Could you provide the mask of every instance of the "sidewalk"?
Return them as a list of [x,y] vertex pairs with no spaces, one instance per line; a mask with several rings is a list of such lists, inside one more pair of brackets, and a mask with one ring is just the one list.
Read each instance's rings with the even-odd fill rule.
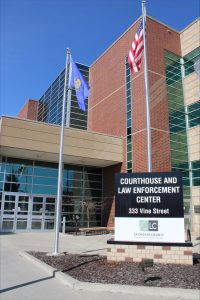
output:
[[[1,270],[0,283],[2,291],[0,295],[1,300],[19,300],[23,299],[30,300],[85,300],[93,299],[98,300],[102,299],[107,300],[120,300],[125,297],[128,300],[134,299],[143,300],[165,300],[180,299],[199,299],[197,290],[194,294],[192,290],[186,290],[174,289],[174,295],[172,292],[173,289],[163,288],[150,288],[138,287],[131,289],[127,286],[125,290],[123,285],[121,291],[119,286],[106,285],[106,292],[98,290],[100,285],[96,284],[96,291],[87,284],[84,290],[84,284],[79,285],[80,289],[76,289],[66,286],[67,281],[61,281],[53,276],[53,271],[49,272],[39,265],[27,259],[19,253],[30,250],[37,251],[53,252],[54,237],[54,233],[32,233],[6,234],[0,236],[1,242],[1,254],[0,258],[1,262]],[[65,251],[73,253],[88,253],[105,255],[106,251],[106,240],[112,237],[111,235],[85,236],[73,236],[60,234],[60,252]]]

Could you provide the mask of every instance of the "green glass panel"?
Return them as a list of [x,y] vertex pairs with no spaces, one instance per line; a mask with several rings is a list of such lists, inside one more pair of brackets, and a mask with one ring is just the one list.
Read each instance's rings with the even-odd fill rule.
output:
[[193,186],[200,186],[200,178],[194,178],[193,181]]
[[192,169],[200,169],[200,161],[193,161],[192,164]]

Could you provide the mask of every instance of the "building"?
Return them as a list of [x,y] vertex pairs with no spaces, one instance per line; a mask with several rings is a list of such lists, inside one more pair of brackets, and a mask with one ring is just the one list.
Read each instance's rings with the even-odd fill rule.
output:
[[[69,222],[72,222],[72,215],[77,212],[81,217],[80,226],[114,226],[114,173],[119,172],[147,172],[147,151],[144,80],[143,64],[140,72],[132,76],[127,61],[127,55],[136,30],[139,24],[138,20],[89,67],[90,94],[87,113],[83,114],[78,110],[74,95],[73,94],[70,128],[65,129],[63,199],[62,214],[67,216]],[[151,17],[147,17],[147,37],[151,130],[152,158],[153,172],[172,171],[181,171],[183,175],[184,189],[185,227],[190,229],[193,236],[198,236],[200,229],[200,177],[199,173],[200,163],[200,106],[199,95],[200,91],[198,75],[194,71],[194,63],[200,59],[200,44],[199,40],[200,26],[200,19],[196,20],[180,33]],[[2,160],[1,178],[2,185],[1,230],[18,230],[53,229],[57,176],[57,165],[59,146],[59,128],[61,113],[61,101],[63,90],[63,71],[40,99],[39,102],[31,100],[24,107],[17,118],[1,117],[1,150]],[[88,66],[79,65],[85,76],[88,77]]]

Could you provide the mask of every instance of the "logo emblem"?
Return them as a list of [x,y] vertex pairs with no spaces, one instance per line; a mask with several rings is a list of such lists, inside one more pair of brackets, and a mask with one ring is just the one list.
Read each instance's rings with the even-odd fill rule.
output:
[[149,220],[149,231],[158,231],[158,221],[156,220]]
[[79,89],[81,86],[81,80],[77,78],[74,80],[75,89]]
[[140,220],[139,223],[139,227],[140,231],[158,231],[158,220]]

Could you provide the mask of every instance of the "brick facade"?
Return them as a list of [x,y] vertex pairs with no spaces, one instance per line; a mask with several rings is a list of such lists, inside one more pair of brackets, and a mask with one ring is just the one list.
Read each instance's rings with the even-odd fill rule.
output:
[[136,262],[140,262],[143,260],[152,259],[156,263],[161,263],[168,264],[166,263],[175,264],[183,264],[192,265],[193,263],[192,249],[192,245],[182,244],[184,245],[172,245],[168,246],[160,245],[137,245],[133,243],[125,244],[126,243],[118,244],[109,244],[108,240],[107,257],[107,261],[117,261]]
[[18,117],[24,119],[37,120],[38,103],[38,101],[30,99],[25,103],[25,104],[21,110],[20,111],[18,115]]
[[[88,126],[89,130],[109,134],[116,135],[124,137],[124,143],[126,143],[126,121],[125,76],[125,59],[127,55],[139,21],[137,21],[90,67],[90,83],[91,89],[89,103],[89,111]],[[181,55],[180,37],[179,33],[156,21],[147,17],[147,29],[148,69],[149,82],[151,122],[153,171],[171,171],[168,114],[168,107],[166,91],[165,76],[164,49],[180,55]],[[132,115],[133,125],[133,172],[143,172],[147,171],[146,128],[146,119],[145,96],[144,81],[143,62],[141,71],[135,75],[132,75],[132,90],[133,110]],[[125,169],[123,164],[122,169]]]
[[[91,88],[89,102],[88,130],[119,136],[123,137],[123,163],[121,167],[121,172],[126,172],[126,125],[125,60],[137,28],[139,23],[139,19],[107,50],[93,63],[90,69],[90,84]],[[164,51],[167,50],[181,56],[180,34],[164,25],[148,17],[147,22],[148,75],[149,79],[150,106],[151,128],[152,158],[152,167],[154,172],[171,171],[171,162],[169,132],[168,105],[165,78],[165,72]],[[132,146],[133,172],[143,172],[147,171],[147,144],[145,90],[144,81],[143,60],[140,72],[132,76]],[[114,196],[113,189],[113,184],[108,188]],[[110,213],[113,214],[114,209],[114,205],[110,203],[113,208]],[[114,177],[114,173],[110,173],[110,177]],[[111,216],[108,220],[112,220]]]

